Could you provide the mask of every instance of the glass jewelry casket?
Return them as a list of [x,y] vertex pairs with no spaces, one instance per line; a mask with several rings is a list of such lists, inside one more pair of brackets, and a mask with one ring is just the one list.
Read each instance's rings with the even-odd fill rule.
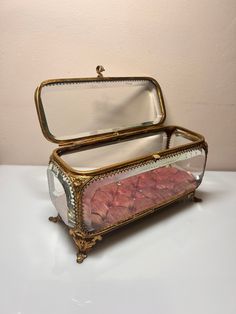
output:
[[50,217],[51,222],[61,220],[68,226],[71,235],[78,249],[77,262],[81,263],[87,255],[88,251],[107,233],[136,220],[178,200],[188,198],[194,200],[198,200],[194,195],[196,189],[202,181],[207,157],[207,145],[203,136],[178,126],[163,126],[166,115],[164,102],[160,86],[155,79],[148,77],[103,77],[101,72],[105,69],[99,65],[97,69],[98,76],[94,78],[55,79],[42,82],[35,92],[35,100],[42,132],[47,139],[59,145],[52,153],[47,171],[50,195],[52,201],[58,213],[58,217]]

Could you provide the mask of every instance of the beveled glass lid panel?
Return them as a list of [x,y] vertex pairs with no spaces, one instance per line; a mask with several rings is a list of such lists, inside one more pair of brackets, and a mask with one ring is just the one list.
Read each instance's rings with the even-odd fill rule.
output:
[[38,93],[38,108],[41,119],[41,126],[43,130],[47,135],[46,137],[57,142],[74,140],[89,136],[108,133],[135,127],[157,124],[163,121],[165,117],[165,113],[161,91],[158,84],[154,80],[147,78],[98,78],[94,79],[79,79],[47,81],[41,84]]

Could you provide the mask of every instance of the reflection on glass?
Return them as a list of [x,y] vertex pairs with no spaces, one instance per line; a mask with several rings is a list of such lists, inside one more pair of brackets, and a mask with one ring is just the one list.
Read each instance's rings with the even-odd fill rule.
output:
[[62,219],[67,225],[68,223],[68,216],[67,218],[68,213],[67,200],[65,191],[63,186],[56,176],[55,175],[49,168],[47,171],[49,188],[49,192],[51,200]]

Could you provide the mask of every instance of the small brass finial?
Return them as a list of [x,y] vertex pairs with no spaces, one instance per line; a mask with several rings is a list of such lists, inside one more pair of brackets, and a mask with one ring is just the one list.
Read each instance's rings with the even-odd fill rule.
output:
[[98,65],[96,68],[96,71],[98,75],[97,77],[103,77],[102,71],[103,73],[105,70],[103,66],[102,65]]

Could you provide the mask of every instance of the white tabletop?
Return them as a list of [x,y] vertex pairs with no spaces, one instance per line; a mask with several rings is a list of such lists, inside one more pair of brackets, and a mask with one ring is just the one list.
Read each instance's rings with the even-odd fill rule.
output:
[[118,313],[204,314],[236,313],[236,172],[207,172],[197,195],[203,198],[203,203],[185,202],[169,207],[163,211],[127,227],[106,237],[91,252],[86,260],[80,265],[75,262],[76,249],[67,231],[62,224],[52,224],[47,217],[56,213],[49,199],[46,176],[46,167],[26,166],[0,166],[1,205],[0,238],[0,314],[31,314]]

